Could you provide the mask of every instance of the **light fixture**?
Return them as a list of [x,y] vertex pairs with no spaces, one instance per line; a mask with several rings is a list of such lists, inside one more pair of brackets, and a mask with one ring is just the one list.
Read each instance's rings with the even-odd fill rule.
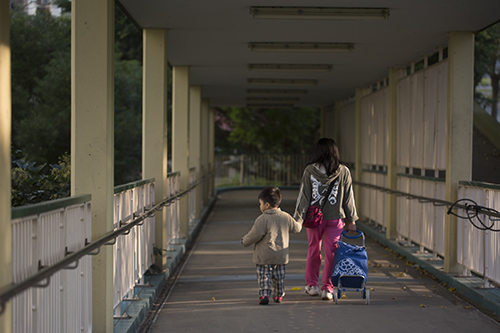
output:
[[289,90],[269,89],[249,89],[246,94],[256,96],[254,95],[263,96],[304,96],[307,94],[307,90],[297,90],[293,89]]
[[268,19],[312,19],[317,20],[321,19],[328,20],[388,20],[391,11],[387,8],[344,8],[322,7],[251,7],[250,13],[253,18]]
[[319,80],[309,79],[271,79],[257,78],[253,78],[251,79],[247,79],[248,84],[265,85],[293,85],[308,86],[312,86],[317,85],[318,81]]
[[354,43],[312,43],[306,42],[302,43],[292,42],[253,42],[248,45],[251,51],[270,52],[350,52],[354,50]]
[[247,97],[247,102],[254,103],[285,103],[298,102],[300,99],[297,97]]
[[298,72],[327,72],[332,70],[334,66],[326,64],[249,64],[247,68],[251,71],[277,71]]
[[294,106],[295,105],[287,103],[281,104],[270,104],[262,103],[264,104],[258,103],[249,103],[248,102],[247,107],[254,108],[264,108],[268,109],[283,108],[293,108]]

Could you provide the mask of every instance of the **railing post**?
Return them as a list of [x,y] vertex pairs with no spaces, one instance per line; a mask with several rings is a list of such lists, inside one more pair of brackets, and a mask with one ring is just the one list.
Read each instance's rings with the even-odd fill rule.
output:
[[[474,46],[474,34],[470,32],[449,32],[448,54],[447,131],[446,191],[445,200],[451,202],[456,202],[458,195],[458,189],[459,181],[471,181],[472,167],[472,138],[473,116],[473,102]],[[445,218],[445,245],[444,272],[449,273],[456,273],[459,269],[457,261],[457,217],[447,214]]]
[[[195,177],[194,182],[198,181],[202,178],[201,169],[201,144],[202,146],[201,136],[201,86],[191,86],[189,96],[190,96],[189,109],[189,161],[189,165],[191,168],[195,168]],[[202,199],[201,186],[197,186],[194,191],[195,199],[194,218],[199,219],[201,215]]]
[[[0,289],[10,285],[12,280],[11,243],[11,158],[10,152],[11,146],[11,69],[10,35],[9,0],[0,0],[0,181],[1,185],[0,190]],[[0,332],[11,332],[11,302],[7,302],[5,311],[0,316]]]
[[[355,175],[354,179],[359,182],[362,182],[362,103],[363,89],[359,88],[356,88],[355,97]],[[360,185],[355,185],[355,191],[354,191],[356,206],[361,213],[363,213],[361,209],[362,205],[361,199],[362,197],[362,189]]]

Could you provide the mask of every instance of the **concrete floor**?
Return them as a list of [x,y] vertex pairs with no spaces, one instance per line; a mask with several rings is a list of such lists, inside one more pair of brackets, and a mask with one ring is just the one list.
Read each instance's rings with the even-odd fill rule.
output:
[[[211,214],[200,232],[199,237],[180,268],[177,276],[172,276],[168,282],[170,288],[165,294],[164,301],[147,331],[156,333],[167,332],[333,332],[500,332],[500,324],[458,297],[451,291],[416,267],[409,266],[393,252],[368,237],[366,243],[370,266],[367,287],[370,291],[370,305],[366,305],[359,292],[354,291],[346,292],[348,298],[339,300],[337,305],[330,301],[324,301],[318,296],[312,297],[304,293],[304,275],[307,251],[307,240],[306,231],[291,236],[290,253],[290,262],[287,267],[286,294],[282,304],[271,303],[266,306],[258,305],[258,288],[252,256],[252,247],[246,248],[239,243],[240,239],[251,227],[254,220],[260,213],[257,200],[258,190],[222,192]],[[293,213],[297,191],[283,191],[284,199],[281,208],[289,213]]]

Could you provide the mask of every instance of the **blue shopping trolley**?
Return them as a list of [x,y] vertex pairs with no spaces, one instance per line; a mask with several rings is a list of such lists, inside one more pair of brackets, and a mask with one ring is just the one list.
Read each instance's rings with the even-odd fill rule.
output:
[[[368,263],[367,254],[365,246],[365,238],[363,233],[358,229],[358,235],[354,236],[348,236],[345,231],[342,233],[341,238],[338,242],[338,248],[335,253],[334,267],[331,279],[334,289],[333,294],[335,304],[338,304],[338,300],[341,296],[341,292],[349,289],[363,292],[362,296],[365,300],[365,304],[370,304],[370,299],[369,290],[366,289],[366,282],[368,275]],[[342,237],[350,239],[355,239],[362,237],[363,243],[362,247],[342,242]]]

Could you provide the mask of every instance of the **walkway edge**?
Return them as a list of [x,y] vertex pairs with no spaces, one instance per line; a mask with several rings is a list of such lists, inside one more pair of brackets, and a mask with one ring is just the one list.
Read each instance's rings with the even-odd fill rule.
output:
[[142,300],[130,302],[122,301],[122,309],[132,318],[128,319],[114,320],[114,333],[133,333],[137,331],[146,317],[152,305],[165,286],[167,281],[182,260],[183,257],[189,247],[212,210],[216,200],[216,195],[209,201],[208,206],[204,207],[201,213],[201,218],[194,223],[190,228],[189,238],[179,239],[177,244],[173,245],[173,250],[166,253],[170,258],[167,259],[167,268],[165,272],[155,275],[150,275],[145,282],[152,286],[134,288],[134,294]]
[[394,240],[388,240],[385,236],[385,232],[362,221],[357,223],[358,228],[382,244],[388,247],[401,255],[406,257],[408,261],[413,262],[442,282],[447,283],[450,288],[455,288],[456,292],[464,296],[467,300],[488,310],[500,317],[500,288],[488,289],[481,288],[483,284],[483,279],[475,276],[461,277],[454,274],[448,274],[443,271],[443,260],[430,260],[431,255],[417,253],[420,247],[404,247]]

